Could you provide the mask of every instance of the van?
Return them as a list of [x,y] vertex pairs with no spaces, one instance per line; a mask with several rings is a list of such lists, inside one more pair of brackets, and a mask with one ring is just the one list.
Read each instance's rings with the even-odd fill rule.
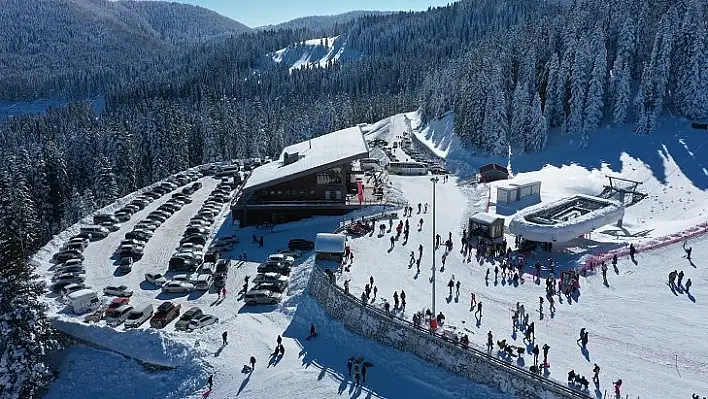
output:
[[82,233],[87,233],[91,235],[92,239],[99,239],[107,237],[109,234],[109,230],[104,227],[100,226],[88,226],[80,228]]
[[97,293],[89,289],[82,289],[77,291],[72,292],[67,295],[68,302],[72,309],[75,314],[82,314],[91,311],[95,310],[100,306],[100,302]]
[[111,312],[106,314],[106,324],[115,327],[119,325],[125,321],[128,317],[133,308],[131,305],[122,305],[117,308]]
[[199,274],[195,282],[195,290],[208,290],[211,286],[213,282],[213,276],[210,274]]
[[151,304],[147,304],[132,309],[129,313],[127,318],[124,324],[126,328],[134,328],[138,327],[153,316],[153,307]]

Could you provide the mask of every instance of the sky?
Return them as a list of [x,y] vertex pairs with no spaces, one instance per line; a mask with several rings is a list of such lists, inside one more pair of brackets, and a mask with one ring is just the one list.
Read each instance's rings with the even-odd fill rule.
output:
[[315,15],[332,15],[357,10],[376,10],[385,11],[412,10],[417,11],[424,10],[431,6],[443,6],[455,0],[358,0],[354,1],[334,0],[199,0],[171,0],[176,2],[198,5],[210,9],[240,22],[250,27],[281,23],[300,17]]

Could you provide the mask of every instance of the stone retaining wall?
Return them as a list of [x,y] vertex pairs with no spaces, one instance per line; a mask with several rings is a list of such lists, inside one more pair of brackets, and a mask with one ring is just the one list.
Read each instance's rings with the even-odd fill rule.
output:
[[590,397],[548,379],[535,374],[478,350],[464,348],[453,342],[425,330],[415,327],[406,320],[390,317],[380,310],[369,305],[363,305],[361,301],[330,282],[322,270],[316,267],[310,277],[309,291],[331,317],[342,322],[346,328],[358,334],[395,348],[412,353],[427,361],[471,380],[517,396],[524,399],[588,398]]

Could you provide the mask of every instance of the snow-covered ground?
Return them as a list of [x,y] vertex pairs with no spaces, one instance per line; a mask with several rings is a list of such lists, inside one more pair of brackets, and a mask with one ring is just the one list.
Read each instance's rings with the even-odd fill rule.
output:
[[[99,290],[108,284],[123,283],[136,290],[132,304],[149,302],[155,305],[168,298],[183,304],[183,311],[194,305],[221,318],[219,324],[192,333],[178,332],[170,325],[160,332],[144,327],[136,331],[115,330],[102,324],[88,326],[69,314],[55,297],[48,297],[52,315],[78,335],[131,356],[177,367],[172,371],[148,372],[131,360],[82,345],[65,352],[59,362],[60,378],[47,394],[51,398],[86,396],[107,398],[142,397],[146,398],[197,397],[204,391],[208,374],[216,375],[212,398],[255,397],[299,397],[326,398],[345,395],[352,397],[505,397],[410,356],[354,335],[329,318],[305,291],[313,260],[309,253],[293,272],[291,285],[281,306],[243,307],[237,296],[246,275],[254,276],[257,263],[234,265],[227,280],[228,298],[216,306],[216,293],[165,296],[142,280],[146,271],[163,272],[190,218],[195,214],[218,181],[204,177],[204,187],[192,196],[193,203],[185,206],[160,227],[145,249],[145,256],[126,277],[115,273],[113,254],[125,232],[170,196],[157,200],[106,239],[91,244],[86,251],[87,283]],[[708,285],[707,265],[700,263],[708,254],[708,237],[693,240],[695,268],[684,258],[680,245],[638,255],[636,265],[623,257],[616,273],[610,270],[608,288],[597,274],[582,278],[578,300],[556,302],[557,311],[552,316],[545,304],[542,320],[537,305],[543,289],[528,276],[518,288],[492,276],[487,286],[483,277],[491,262],[462,262],[459,237],[470,215],[488,207],[488,196],[498,183],[474,186],[469,179],[480,164],[493,160],[464,150],[453,133],[451,116],[424,126],[416,113],[400,114],[360,128],[369,140],[379,137],[393,142],[409,131],[459,175],[437,185],[437,231],[445,238],[452,231],[455,247],[440,272],[441,250],[437,254],[437,309],[445,313],[448,323],[476,332],[470,336],[474,344],[484,346],[487,330],[520,346],[522,334],[512,335],[510,310],[517,300],[525,304],[536,324],[537,344],[549,343],[550,377],[562,382],[571,368],[590,378],[593,362],[602,367],[600,388],[594,394],[611,393],[611,381],[621,377],[625,382],[622,390],[634,398],[688,398],[692,392],[708,396],[707,345],[702,337],[708,327],[706,302],[700,300]],[[563,269],[577,266],[586,255],[661,237],[708,220],[708,180],[702,139],[680,121],[668,119],[655,135],[638,138],[624,128],[598,132],[587,151],[567,143],[574,138],[563,135],[552,140],[547,151],[540,154],[520,154],[494,161],[510,166],[516,181],[542,180],[542,202],[577,194],[599,195],[608,174],[639,180],[649,197],[627,209],[623,228],[608,226],[593,233],[589,239],[554,245],[553,256]],[[431,305],[431,213],[418,216],[414,211],[410,240],[404,247],[399,240],[390,253],[388,237],[361,237],[350,241],[356,258],[350,274],[352,293],[361,292],[370,275],[374,277],[381,296],[391,299],[392,291],[406,290],[408,306],[405,316]],[[294,238],[313,238],[317,232],[332,232],[344,218],[320,217],[278,226],[273,232],[251,228],[234,231],[226,208],[214,228],[216,235],[238,234],[242,241],[228,256],[235,260],[245,250],[250,260],[259,261]],[[432,203],[429,177],[391,177],[392,188],[413,203]],[[362,390],[354,389],[346,373],[346,358],[360,355],[375,364]],[[692,296],[670,290],[666,283],[668,271],[682,268],[693,282]],[[33,259],[45,270],[50,266],[46,261],[69,233],[52,242]],[[469,308],[469,294],[474,291],[484,304],[484,316],[478,324]],[[285,356],[268,365],[277,334],[284,336]],[[409,253],[424,245],[420,274],[408,265]],[[591,339],[585,354],[575,342],[580,328],[587,327]],[[453,274],[461,283],[460,297],[448,297],[447,283]],[[251,354],[257,358],[256,370],[251,375],[240,373]],[[305,340],[310,323],[315,323],[321,334],[314,340]],[[250,243],[252,234],[264,235],[264,249]],[[114,374],[117,368],[125,373],[105,385],[101,377]],[[229,345],[221,348],[221,332],[229,331]],[[516,209],[498,207],[497,211],[510,216]],[[421,216],[424,220],[422,232],[415,227]],[[544,262],[550,254],[540,252],[538,259]],[[527,354],[525,366],[533,359]]]
[[278,63],[283,63],[290,66],[290,71],[296,69],[313,67],[314,66],[325,67],[328,63],[336,61],[343,62],[360,59],[361,55],[360,53],[347,47],[346,41],[343,37],[337,36],[324,38],[312,39],[303,42],[291,44],[290,46],[276,51],[269,55],[273,62]]
[[[135,290],[131,304],[152,303],[155,307],[165,299],[181,303],[183,311],[195,305],[220,318],[219,324],[191,333],[175,331],[172,323],[160,331],[148,328],[147,323],[137,330],[114,329],[102,323],[88,325],[66,310],[62,302],[52,295],[47,297],[51,316],[60,328],[93,343],[142,360],[176,368],[168,371],[147,371],[135,361],[112,353],[81,345],[71,348],[55,357],[59,370],[59,379],[49,390],[47,397],[55,399],[81,397],[121,398],[130,397],[153,398],[196,398],[206,391],[206,377],[214,373],[214,387],[211,398],[256,397],[295,397],[328,398],[339,395],[350,397],[456,397],[460,394],[469,397],[505,398],[505,396],[434,367],[415,357],[372,342],[349,332],[338,323],[331,320],[305,291],[314,259],[308,253],[292,274],[289,290],[282,305],[245,307],[238,294],[246,275],[255,276],[257,263],[241,263],[236,260],[245,250],[250,260],[262,260],[277,249],[286,247],[289,239],[297,237],[313,239],[317,232],[331,232],[343,222],[341,217],[324,217],[278,226],[273,232],[251,228],[234,231],[227,210],[215,227],[215,235],[238,234],[243,241],[227,256],[235,260],[227,281],[228,297],[216,305],[216,293],[164,294],[142,280],[144,273],[164,271],[190,217],[194,215],[218,181],[210,178],[202,178],[203,187],[192,196],[193,200],[160,226],[146,247],[144,256],[127,275],[115,274],[113,254],[125,232],[169,197],[165,196],[138,213],[117,232],[103,240],[91,243],[86,251],[87,283],[100,291],[105,285],[123,283]],[[356,390],[346,371],[346,358],[361,355],[374,364],[363,387]],[[283,335],[286,352],[283,358],[270,358],[278,334]],[[250,375],[240,371],[251,355],[257,358],[256,370]],[[320,333],[316,340],[305,340],[311,323],[315,323]],[[250,243],[253,233],[264,236],[264,249]],[[42,266],[48,279],[51,251],[46,250]],[[226,330],[229,335],[229,345],[221,346],[221,335]],[[110,378],[117,370],[121,370],[120,378]]]

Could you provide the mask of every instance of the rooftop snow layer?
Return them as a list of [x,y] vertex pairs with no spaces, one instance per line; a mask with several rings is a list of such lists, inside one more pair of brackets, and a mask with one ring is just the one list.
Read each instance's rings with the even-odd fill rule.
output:
[[316,235],[315,246],[315,252],[320,253],[344,253],[345,249],[346,237],[340,234],[320,233]]
[[[254,190],[299,177],[304,174],[319,170],[323,170],[341,163],[351,161],[368,156],[368,147],[359,127],[355,126],[318,137],[286,147],[281,154],[279,159],[254,169],[244,185],[244,191],[250,191]],[[285,164],[285,153],[290,154],[298,154],[299,159],[289,164]]]

